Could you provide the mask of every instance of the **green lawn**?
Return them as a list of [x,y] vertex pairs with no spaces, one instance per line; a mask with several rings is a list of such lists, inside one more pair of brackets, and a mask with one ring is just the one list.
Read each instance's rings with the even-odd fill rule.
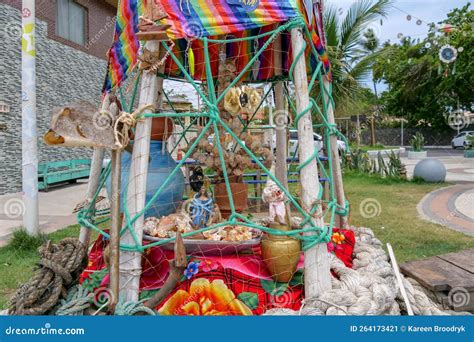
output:
[[[384,244],[389,242],[394,249],[398,262],[402,263],[408,260],[412,260],[474,247],[474,238],[470,237],[447,228],[441,225],[429,222],[418,217],[417,205],[424,195],[437,188],[447,186],[447,184],[434,184],[393,181],[381,179],[373,176],[355,174],[351,174],[344,177],[344,183],[347,196],[351,204],[350,223],[356,226],[364,226],[373,229],[376,235]],[[380,202],[380,214],[372,218],[365,218],[361,216],[360,205],[366,198],[372,198]]]
[[[464,249],[474,247],[474,238],[456,232],[437,224],[430,223],[419,218],[416,207],[424,195],[435,189],[446,185],[387,180],[372,176],[350,173],[345,175],[344,182],[346,193],[351,205],[350,221],[352,225],[370,227],[383,243],[390,242],[394,249],[399,263],[411,260]],[[9,246],[0,248],[0,308],[4,308],[9,298],[18,286],[31,276],[34,265],[39,259],[35,249],[23,250]],[[365,199],[373,199],[380,203],[378,216],[364,218],[361,214],[360,205]],[[79,225],[73,225],[61,231],[50,234],[49,237],[52,241],[56,242],[67,236],[79,236]],[[97,234],[92,234],[94,239]]]
[[[20,249],[13,246],[9,245],[4,247],[0,248],[0,308],[5,308],[10,297],[19,285],[27,281],[32,274],[34,265],[39,261],[36,249],[32,248],[28,249]],[[57,242],[66,237],[78,237],[80,229],[79,225],[72,225],[60,231],[47,235],[53,242]],[[97,235],[93,234],[94,239]]]

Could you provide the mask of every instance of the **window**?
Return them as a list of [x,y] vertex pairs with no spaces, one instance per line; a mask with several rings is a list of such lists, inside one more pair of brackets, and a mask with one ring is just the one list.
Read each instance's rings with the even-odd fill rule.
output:
[[85,45],[86,41],[86,26],[87,12],[85,8],[72,0],[57,0],[56,23],[56,34],[61,37],[81,45]]

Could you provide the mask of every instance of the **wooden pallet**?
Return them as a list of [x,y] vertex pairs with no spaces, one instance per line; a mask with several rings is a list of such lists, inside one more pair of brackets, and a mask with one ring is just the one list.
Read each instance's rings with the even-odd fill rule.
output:
[[438,299],[446,308],[450,308],[456,311],[474,311],[474,248],[455,253],[450,253],[425,259],[408,262],[400,266],[402,273],[414,279],[426,288],[434,293]]

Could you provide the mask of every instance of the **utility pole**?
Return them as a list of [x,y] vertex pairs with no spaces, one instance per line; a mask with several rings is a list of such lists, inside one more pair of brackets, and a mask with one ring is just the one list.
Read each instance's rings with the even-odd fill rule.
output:
[[23,0],[22,5],[22,109],[22,182],[24,213],[23,214],[23,224],[29,235],[38,235],[39,230],[38,213],[38,168],[37,145],[36,100],[36,61],[35,38],[35,0]]

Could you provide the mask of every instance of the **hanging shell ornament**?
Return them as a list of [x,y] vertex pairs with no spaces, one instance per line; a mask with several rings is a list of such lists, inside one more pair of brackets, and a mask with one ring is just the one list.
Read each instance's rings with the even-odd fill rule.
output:
[[224,101],[224,109],[233,115],[235,115],[239,113],[241,109],[240,98],[241,93],[242,93],[241,89],[237,87],[234,87],[230,89],[229,90],[225,96]]
[[[241,100],[242,113],[247,114],[253,114],[253,113],[260,103],[261,101],[261,97],[258,91],[254,88],[247,86],[242,86],[241,92],[245,94],[245,96],[241,95]],[[246,101],[242,101],[243,97]]]

